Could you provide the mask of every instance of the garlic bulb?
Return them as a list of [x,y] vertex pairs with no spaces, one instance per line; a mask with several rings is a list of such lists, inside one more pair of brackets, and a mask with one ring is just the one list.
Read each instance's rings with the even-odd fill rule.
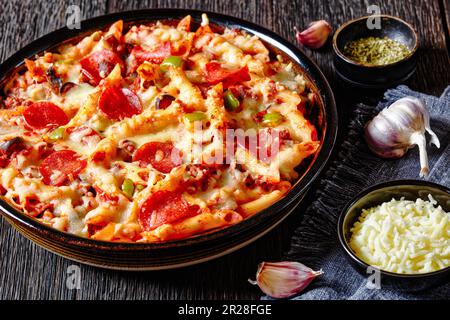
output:
[[303,45],[309,48],[313,49],[317,49],[321,47],[325,44],[332,29],[330,25],[324,19],[319,21],[315,21],[310,24],[307,29],[301,32],[294,27],[294,29],[296,32],[296,37],[299,42]]
[[435,133],[431,130],[429,122],[429,114],[424,102],[417,98],[409,96],[398,100],[380,112],[375,118],[368,122],[365,128],[365,138],[370,149],[379,156],[385,158],[401,158],[413,145],[418,145],[420,154],[421,177],[426,176],[429,172],[425,132],[429,133],[431,137],[431,142],[439,149],[440,143]]
[[319,275],[324,273],[321,271],[314,271],[302,264],[297,262],[284,261],[275,263],[267,262],[263,262],[259,264],[256,277],[256,281],[248,280],[251,284],[258,285],[264,293],[274,298],[287,298],[300,292],[309,285],[312,280]]

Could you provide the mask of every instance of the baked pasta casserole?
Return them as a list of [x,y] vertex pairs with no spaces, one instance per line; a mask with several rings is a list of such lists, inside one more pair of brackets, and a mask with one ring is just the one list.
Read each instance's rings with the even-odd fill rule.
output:
[[229,28],[221,29],[209,24],[208,17],[203,14],[201,23],[196,23],[188,16],[181,20],[126,26],[120,20],[104,30],[96,31],[87,36],[25,61],[25,69],[11,76],[3,86],[0,104],[0,193],[2,198],[21,211],[58,230],[98,240],[128,242],[160,242],[187,237],[238,223],[281,199],[300,176],[295,169],[318,150],[320,143],[316,128],[307,118],[318,106],[318,100],[305,76],[295,70],[291,63],[271,53],[259,39],[242,31]]

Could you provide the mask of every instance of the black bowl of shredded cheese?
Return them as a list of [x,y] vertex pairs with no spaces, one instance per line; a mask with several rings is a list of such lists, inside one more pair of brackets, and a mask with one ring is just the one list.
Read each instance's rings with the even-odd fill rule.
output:
[[356,269],[366,276],[375,272],[380,287],[412,292],[424,290],[439,285],[448,281],[450,277],[450,259],[449,255],[450,227],[450,189],[445,186],[421,180],[394,180],[372,186],[362,191],[351,200],[342,211],[338,221],[337,232],[340,244],[348,259]]
[[418,36],[413,27],[399,18],[385,15],[364,17],[349,21],[338,28],[333,37],[334,63],[335,70],[339,77],[346,82],[360,87],[373,88],[384,88],[404,82],[411,77],[415,70],[418,45]]

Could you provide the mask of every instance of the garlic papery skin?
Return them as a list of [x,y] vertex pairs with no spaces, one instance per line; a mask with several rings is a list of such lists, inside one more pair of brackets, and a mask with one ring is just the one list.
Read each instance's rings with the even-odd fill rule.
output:
[[317,49],[322,47],[326,42],[330,33],[331,33],[332,29],[328,22],[324,20],[318,20],[320,21],[315,21],[310,24],[307,29],[301,32],[294,27],[294,29],[296,32],[296,37],[299,42],[306,47],[313,49]]
[[425,132],[428,132],[431,137],[431,143],[438,148],[441,146],[439,140],[435,133],[431,130],[429,114],[425,104],[422,100],[411,96],[407,96],[398,100],[380,112],[376,117],[366,124],[365,129],[365,138],[368,145],[372,152],[383,158],[400,158],[411,148],[417,144],[419,148],[421,169],[420,174],[421,178],[429,173],[427,150],[426,152],[426,139]]
[[323,273],[322,271],[314,271],[302,264],[297,262],[283,261],[285,262],[263,262],[259,264],[256,276],[256,281],[248,279],[251,284],[258,285],[263,292],[269,296],[275,298],[287,298],[297,294],[307,287],[312,280]]

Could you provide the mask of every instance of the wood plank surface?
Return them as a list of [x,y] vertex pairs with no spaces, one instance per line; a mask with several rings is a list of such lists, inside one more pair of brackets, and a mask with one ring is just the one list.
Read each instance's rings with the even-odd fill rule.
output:
[[446,38],[447,50],[450,55],[450,0],[440,0],[441,10],[443,25],[443,30],[445,34]]
[[[0,219],[0,299],[244,299],[258,299],[261,295],[259,289],[248,284],[247,279],[254,277],[258,262],[279,260],[289,246],[289,240],[303,209],[313,199],[309,197],[297,211],[273,231],[254,243],[228,256],[196,266],[176,270],[144,273],[108,271],[75,263],[43,250],[18,234],[4,219]],[[235,0],[231,1],[189,0],[128,1],[112,0],[79,0],[70,2],[80,6],[83,18],[127,10],[149,8],[191,8],[224,13],[251,21],[274,31],[295,44],[293,27],[305,28],[312,20],[327,19],[335,29],[347,20],[367,14],[367,6],[374,1],[352,0],[311,1],[291,0]],[[417,71],[408,84],[412,89],[438,95],[450,82],[450,63],[446,39],[449,12],[448,0],[412,1],[385,1],[379,1],[381,12],[401,17],[415,26],[420,35],[421,47]],[[0,14],[0,61],[3,61],[17,50],[34,39],[65,25],[65,13],[69,2],[61,0],[45,1],[19,0],[4,0]],[[339,105],[341,117],[341,138],[345,133],[345,126],[354,103],[361,100],[375,101],[381,97],[381,93],[354,92],[348,90],[336,79],[333,71],[331,48],[329,44],[321,51],[304,51],[318,63],[332,85]],[[71,289],[66,285],[69,278],[68,269],[71,265],[79,266],[81,274],[81,289]]]

